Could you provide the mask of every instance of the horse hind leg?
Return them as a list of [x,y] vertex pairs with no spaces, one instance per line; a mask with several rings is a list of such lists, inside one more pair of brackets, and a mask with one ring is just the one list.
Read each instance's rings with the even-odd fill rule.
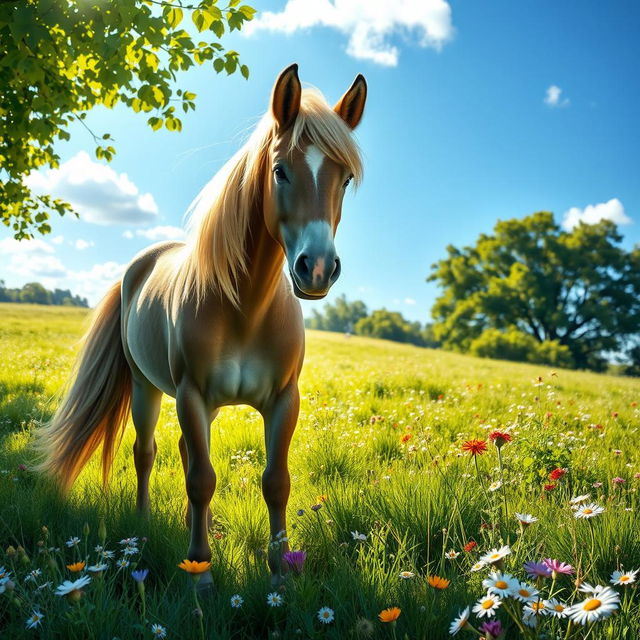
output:
[[149,382],[133,381],[131,409],[132,418],[136,432],[136,438],[133,449],[135,466],[137,475],[137,495],[136,504],[138,512],[145,515],[150,514],[149,480],[157,450],[154,434],[160,410],[162,392],[148,383]]

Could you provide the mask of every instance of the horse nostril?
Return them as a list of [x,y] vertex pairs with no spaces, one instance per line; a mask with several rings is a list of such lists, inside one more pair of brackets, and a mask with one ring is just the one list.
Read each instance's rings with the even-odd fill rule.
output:
[[304,278],[308,278],[311,273],[311,262],[309,258],[306,254],[299,254],[294,264],[294,270],[298,276]]
[[330,277],[330,281],[333,283],[339,276],[341,272],[341,263],[340,258],[336,257],[333,271]]

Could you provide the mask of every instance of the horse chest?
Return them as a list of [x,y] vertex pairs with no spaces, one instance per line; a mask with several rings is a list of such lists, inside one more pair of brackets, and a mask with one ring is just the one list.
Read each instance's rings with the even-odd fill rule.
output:
[[274,387],[274,374],[273,367],[267,362],[255,356],[239,355],[226,358],[215,364],[209,377],[207,395],[213,404],[218,406],[226,404],[249,404],[253,406],[260,406],[270,395]]

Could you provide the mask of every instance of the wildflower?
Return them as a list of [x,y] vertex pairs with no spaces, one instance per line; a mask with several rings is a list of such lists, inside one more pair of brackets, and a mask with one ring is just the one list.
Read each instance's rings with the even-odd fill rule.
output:
[[131,574],[133,578],[136,582],[140,583],[144,582],[144,581],[148,575],[149,571],[148,569],[143,569],[141,570],[134,570]]
[[316,503],[318,504],[315,504],[310,507],[312,511],[316,512],[320,510],[322,508],[322,504],[320,503]]
[[366,618],[360,617],[356,620],[355,626],[355,630],[357,638],[367,638],[372,637],[375,631],[375,628],[371,621]]
[[8,569],[7,571],[3,565],[1,568],[0,566],[0,581],[7,579],[9,579],[11,573]]
[[320,609],[317,614],[317,619],[324,624],[329,624],[334,621],[334,611],[330,608],[325,606]]
[[589,504],[580,507],[575,510],[574,515],[576,519],[586,519],[594,517],[603,513],[604,512],[604,508],[594,503]]
[[619,571],[614,571],[611,576],[610,582],[615,585],[622,586],[631,584],[635,582],[638,573],[640,569],[634,570],[625,572]]
[[524,528],[538,521],[538,518],[530,514],[518,513],[514,513],[515,517]]
[[82,571],[85,567],[86,563],[84,561],[80,561],[80,562],[73,563],[69,565],[66,565],[67,569],[68,569],[72,572],[78,572]]
[[479,631],[487,635],[491,638],[496,638],[502,634],[503,630],[502,623],[498,620],[489,620],[491,621],[486,621],[479,627]]
[[485,440],[474,439],[466,441],[462,444],[462,451],[467,452],[474,456],[481,455],[487,451],[487,444]]
[[568,608],[567,614],[573,622],[584,625],[609,617],[618,608],[618,604],[620,600],[619,596],[611,587],[596,586],[593,590],[591,597]]
[[39,569],[34,569],[36,570],[33,570],[25,577],[25,581],[29,581],[36,582],[36,580],[42,573],[43,572]]
[[485,617],[493,617],[498,609],[502,604],[502,600],[497,596],[488,594],[484,597],[479,599],[472,610],[479,618]]
[[477,548],[477,542],[476,542],[472,540],[467,543],[463,548],[464,552],[471,552],[476,546]]
[[625,481],[625,479],[621,477],[615,477],[612,479],[612,483],[615,484],[623,484]]
[[455,560],[460,554],[454,550],[449,550],[449,551],[445,553],[445,558],[449,560]]
[[450,583],[448,579],[434,575],[427,577],[428,584],[434,588],[439,590],[443,590],[449,587]]
[[83,588],[90,584],[91,578],[86,575],[74,581],[67,580],[57,587],[54,595],[63,596],[67,596],[69,600],[76,601],[82,597],[83,593]]
[[533,601],[537,599],[539,594],[538,590],[532,587],[524,582],[520,582],[517,586],[513,591],[512,594],[514,598],[522,602],[527,603]]
[[276,592],[272,592],[267,595],[267,604],[271,607],[278,607],[282,605],[284,601],[282,596]]
[[603,485],[603,483],[599,481],[597,481],[592,484],[592,487],[597,488],[601,488]]
[[75,536],[73,537],[72,537],[68,540],[65,543],[68,548],[77,547],[80,542],[80,538],[76,536]]
[[557,485],[556,485],[552,483],[549,483],[542,486],[545,491],[551,491],[555,489]]
[[365,534],[359,533],[356,529],[355,531],[351,531],[352,539],[355,541],[361,541],[363,542],[367,540],[367,536]]
[[512,441],[512,436],[508,432],[504,432],[497,430],[493,430],[489,435],[489,439],[497,446],[495,447],[501,448],[505,444]]
[[297,515],[299,516],[303,516],[305,513],[304,509],[300,509],[297,511]]
[[511,596],[517,589],[519,585],[518,581],[511,575],[500,572],[491,572],[487,578],[483,580],[482,585],[485,588],[489,594],[494,594],[504,598]]
[[151,624],[151,630],[152,636],[161,640],[165,638],[167,634],[166,632],[166,628],[159,624]]
[[571,506],[575,506],[580,504],[590,499],[590,495],[588,494],[584,494],[572,498],[569,502]]
[[99,564],[92,565],[87,567],[87,571],[91,573],[98,574],[102,573],[103,572],[108,568],[108,564],[104,563],[97,563]]
[[185,559],[177,566],[190,574],[200,574],[206,572],[211,566],[211,562],[207,561],[201,561],[201,562]]
[[395,622],[399,617],[401,613],[401,609],[398,607],[393,607],[382,610],[379,614],[378,617],[380,621],[386,623]]
[[481,561],[477,561],[470,569],[471,572],[475,572],[479,571],[488,565],[486,564],[488,563]]
[[123,555],[128,556],[137,554],[140,550],[134,545],[128,545],[122,550]]
[[612,450],[612,452],[614,455],[619,456],[623,453],[622,450],[616,449]]
[[492,492],[496,491],[502,487],[502,482],[500,481],[494,481],[489,485],[488,490]]
[[44,616],[39,610],[34,609],[31,614],[31,615],[26,621],[26,629],[34,629],[41,625],[41,622]]
[[244,602],[243,598],[238,594],[236,594],[230,597],[230,604],[232,608],[241,608],[244,603]]
[[415,577],[415,575],[413,572],[409,571],[402,571],[401,573],[400,571],[399,577],[402,579],[410,579]]
[[570,565],[551,558],[543,559],[543,563],[551,570],[554,580],[559,575],[570,575],[576,572],[575,571],[574,568]]
[[113,559],[115,555],[115,551],[106,550],[102,550],[100,553],[103,559]]
[[459,612],[458,617],[453,620],[450,625],[449,632],[450,635],[455,635],[461,630],[471,628],[468,621],[470,616],[470,608],[466,607],[464,610]]
[[550,614],[551,615],[557,618],[563,618],[567,617],[567,606],[560,602],[556,598],[552,598],[547,601],[547,607]]
[[530,578],[535,578],[542,577],[547,578],[552,576],[551,570],[546,564],[530,561],[524,563],[524,568]]
[[130,563],[126,558],[127,557],[123,557],[116,561],[116,564],[120,570],[128,567]]
[[123,546],[136,546],[138,542],[138,538],[136,537],[132,537],[130,538],[125,538],[119,541],[119,544]]
[[504,545],[499,549],[495,548],[480,557],[480,561],[488,564],[492,564],[498,562],[511,553],[510,546]]
[[549,614],[548,601],[537,599],[538,600],[531,601],[526,604],[523,610],[523,614],[526,616],[536,616],[540,615],[545,616]]
[[301,550],[295,551],[288,551],[283,554],[283,558],[289,568],[293,570],[297,574],[301,574],[303,570],[304,565],[307,556],[306,552]]
[[550,472],[549,477],[550,480],[555,481],[561,478],[568,472],[568,468],[557,468]]
[[401,443],[405,443],[409,441],[411,439],[412,435],[411,433],[407,433],[400,437],[400,439]]

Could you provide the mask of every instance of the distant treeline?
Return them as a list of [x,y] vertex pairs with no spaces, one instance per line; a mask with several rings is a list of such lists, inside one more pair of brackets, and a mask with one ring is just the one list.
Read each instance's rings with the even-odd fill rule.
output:
[[344,295],[337,298],[334,304],[327,303],[324,307],[323,312],[313,311],[312,317],[305,320],[305,326],[310,329],[348,333],[434,348],[440,346],[434,338],[430,325],[422,325],[418,322],[411,322],[405,319],[401,313],[384,309],[375,310],[369,313],[365,303],[359,300],[349,302]]
[[64,306],[89,307],[87,299],[73,294],[68,290],[56,289],[52,291],[45,288],[42,284],[35,282],[25,284],[22,288],[7,288],[3,280],[0,280],[0,302],[26,303],[48,305]]

